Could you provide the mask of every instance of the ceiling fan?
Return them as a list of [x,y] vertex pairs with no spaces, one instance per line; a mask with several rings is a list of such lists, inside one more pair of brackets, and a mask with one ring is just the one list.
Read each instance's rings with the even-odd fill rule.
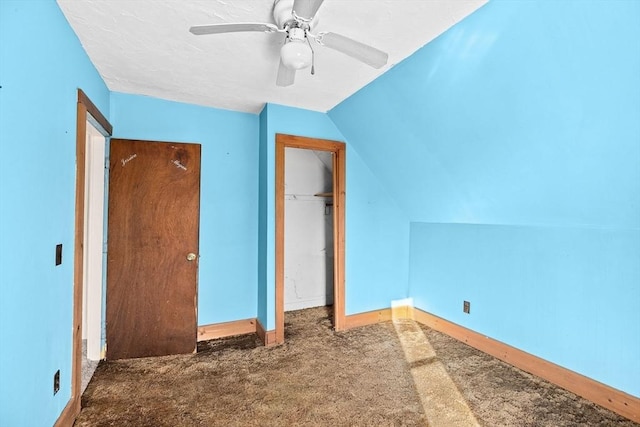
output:
[[386,64],[388,59],[388,54],[375,48],[336,33],[329,32],[311,33],[312,29],[317,23],[318,19],[316,15],[324,0],[275,0],[273,14],[276,24],[266,23],[227,23],[192,26],[189,31],[195,35],[204,35],[237,32],[255,32],[276,33],[285,34],[285,42],[280,51],[280,62],[276,82],[277,86],[289,86],[294,83],[296,71],[311,66],[311,74],[314,74],[314,53],[311,43],[311,39],[320,45],[339,51],[368,65],[375,68],[380,68]]

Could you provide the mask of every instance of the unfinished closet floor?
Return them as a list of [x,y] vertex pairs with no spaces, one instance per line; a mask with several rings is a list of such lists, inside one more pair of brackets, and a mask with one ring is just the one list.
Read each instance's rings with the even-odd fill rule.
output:
[[634,423],[442,334],[409,321],[374,325],[338,333],[332,332],[328,308],[323,307],[286,313],[286,344],[263,348],[252,335],[199,343],[198,354],[101,362],[82,399],[82,410],[74,426],[413,426],[421,425],[444,426],[468,425],[503,426],[639,426]]

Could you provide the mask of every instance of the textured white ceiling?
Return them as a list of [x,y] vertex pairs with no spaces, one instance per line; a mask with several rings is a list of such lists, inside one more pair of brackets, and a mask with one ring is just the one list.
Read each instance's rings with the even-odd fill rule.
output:
[[196,36],[187,31],[191,26],[227,22],[272,22],[273,0],[56,0],[110,90],[232,110],[258,113],[267,102],[326,112],[484,4],[487,0],[326,0],[318,12],[319,23],[312,32],[332,31],[371,45],[389,53],[389,63],[378,71],[338,52],[314,44],[316,55],[315,75],[311,77],[309,69],[298,71],[293,87],[277,87],[275,83],[279,60],[279,50],[284,41],[282,34],[240,33]]

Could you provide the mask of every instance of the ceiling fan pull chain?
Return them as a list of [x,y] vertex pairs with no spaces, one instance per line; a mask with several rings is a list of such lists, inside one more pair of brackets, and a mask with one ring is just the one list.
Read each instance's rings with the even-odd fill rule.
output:
[[309,38],[308,39],[306,32],[305,34],[305,38],[311,50],[312,55],[311,74],[312,75],[316,74],[315,73],[315,52],[312,46],[311,45]]

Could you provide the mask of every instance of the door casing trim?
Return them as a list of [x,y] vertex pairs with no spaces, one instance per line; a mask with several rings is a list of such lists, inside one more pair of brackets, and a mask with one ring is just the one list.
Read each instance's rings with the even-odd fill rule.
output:
[[112,135],[113,127],[96,106],[82,90],[78,88],[77,93],[76,155],[76,180],[75,203],[74,270],[73,299],[72,360],[71,385],[71,397],[58,419],[55,425],[71,425],[80,411],[81,407],[82,325],[83,305],[84,221],[85,196],[86,140],[86,122],[90,116],[102,127],[108,137]]

